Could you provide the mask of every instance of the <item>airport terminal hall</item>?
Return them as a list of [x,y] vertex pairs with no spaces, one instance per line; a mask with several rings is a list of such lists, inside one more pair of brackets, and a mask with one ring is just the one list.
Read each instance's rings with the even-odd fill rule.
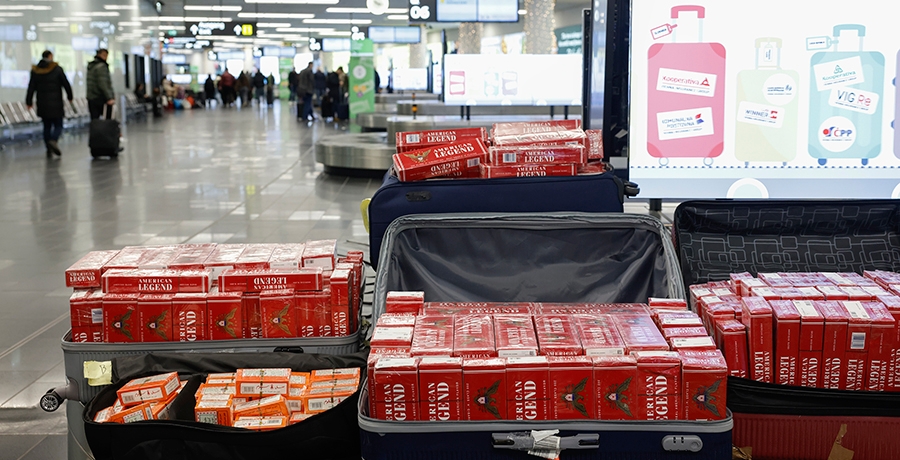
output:
[[895,20],[878,0],[858,0],[848,12],[838,0],[729,2],[665,0],[0,0],[0,456],[0,460],[273,460],[282,458],[396,460],[434,459],[887,460],[900,454],[900,202],[900,93],[895,84],[900,68]]

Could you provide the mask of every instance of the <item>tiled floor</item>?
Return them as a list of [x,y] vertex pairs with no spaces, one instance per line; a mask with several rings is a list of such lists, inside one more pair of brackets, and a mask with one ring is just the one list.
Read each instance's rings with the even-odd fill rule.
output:
[[[374,195],[380,180],[329,176],[315,163],[312,147],[318,138],[339,134],[343,128],[322,124],[298,124],[286,105],[268,109],[188,111],[126,125],[127,149],[118,161],[90,161],[85,131],[69,133],[60,143],[65,152],[61,160],[47,161],[41,143],[9,145],[0,154],[0,271],[0,459],[65,459],[67,445],[65,408],[48,415],[35,406],[46,390],[66,382],[60,340],[68,327],[68,296],[71,291],[64,286],[63,270],[88,251],[138,245],[196,242],[295,242],[319,238],[337,238],[342,249],[366,249],[367,236],[359,214],[359,200]],[[629,203],[627,211],[647,213],[646,203]],[[665,206],[665,214],[671,216],[671,206]]]

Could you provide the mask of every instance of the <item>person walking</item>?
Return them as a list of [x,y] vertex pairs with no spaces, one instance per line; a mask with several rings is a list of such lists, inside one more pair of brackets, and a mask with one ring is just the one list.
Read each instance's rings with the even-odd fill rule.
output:
[[274,102],[275,77],[272,72],[268,77],[266,77],[266,81],[267,81],[265,90],[266,94],[266,102],[268,106],[273,106]]
[[241,103],[241,108],[242,108],[249,103],[250,96],[252,83],[247,71],[246,73],[242,71],[239,75],[237,79],[236,87],[240,95]]
[[236,79],[228,70],[225,70],[219,81],[219,90],[222,95],[223,103],[223,107],[230,107],[234,104],[236,95],[235,89]]
[[327,99],[323,104],[323,117],[330,122],[335,118],[335,111],[337,107],[341,102],[341,93],[340,76],[337,71],[328,73],[326,80],[326,93],[325,98]]
[[301,119],[305,121],[313,119],[314,117],[312,101],[312,96],[315,86],[315,82],[313,72],[312,73],[313,62],[309,62],[307,67],[299,73],[298,96],[302,98],[302,108],[298,109],[298,119]]
[[266,77],[262,74],[261,70],[257,70],[253,77],[253,86],[255,89],[254,99],[258,102],[260,106],[265,105],[264,99],[265,95]]
[[294,67],[292,69],[288,76],[288,83],[290,94],[289,98],[289,102],[294,102],[297,98],[297,87],[299,79],[299,75]]
[[209,75],[204,84],[205,100],[205,106],[210,107],[215,99],[216,97],[216,85],[211,75]]
[[65,114],[62,91],[65,90],[67,98],[70,103],[73,99],[72,88],[61,66],[54,62],[52,52],[47,50],[42,53],[42,58],[40,62],[32,67],[31,74],[26,96],[26,104],[30,110],[33,105],[33,97],[37,93],[37,114],[42,120],[44,127],[43,136],[47,151],[47,157],[51,158],[62,154],[57,142],[63,130],[63,121]]
[[320,66],[314,74],[315,88],[315,98],[317,103],[321,106],[323,98],[326,92],[327,88],[327,77]]
[[91,119],[99,119],[103,114],[104,105],[112,106],[115,102],[115,97],[108,64],[107,65],[108,50],[104,49],[99,49],[96,54],[93,61],[89,63],[87,68],[86,91],[86,98],[88,102],[89,110]]

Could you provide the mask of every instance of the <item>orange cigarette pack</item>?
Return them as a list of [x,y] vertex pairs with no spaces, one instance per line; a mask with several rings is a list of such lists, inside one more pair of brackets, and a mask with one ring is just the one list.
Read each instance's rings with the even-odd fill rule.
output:
[[360,368],[339,368],[337,369],[333,369],[313,370],[311,373],[311,381],[332,380],[355,379],[359,380],[360,376]]
[[258,431],[269,431],[286,427],[288,424],[288,417],[284,416],[274,416],[270,417],[241,417],[235,420],[233,427],[242,428]]
[[286,395],[289,391],[291,372],[290,368],[270,368],[266,369],[238,369],[236,376],[236,396],[257,397],[275,395]]
[[230,426],[234,417],[233,414],[233,404],[230,396],[226,399],[221,399],[217,397],[201,397],[197,402],[195,406],[195,421],[203,423],[207,423],[225,426]]
[[249,401],[234,406],[234,416],[238,418],[246,416],[255,416],[259,417],[274,416],[289,416],[290,412],[285,397],[279,394],[256,400]]
[[131,406],[144,402],[159,402],[167,400],[181,386],[176,372],[170,373],[136,379],[131,381],[117,391],[118,398],[125,407]]
[[338,387],[340,388],[313,389],[309,390],[304,397],[304,406],[307,413],[314,414],[324,412],[334,407],[341,402],[353,395],[356,391],[357,387]]

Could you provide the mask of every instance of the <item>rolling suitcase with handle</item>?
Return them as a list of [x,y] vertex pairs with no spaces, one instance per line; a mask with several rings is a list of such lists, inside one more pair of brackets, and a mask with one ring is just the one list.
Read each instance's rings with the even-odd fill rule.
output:
[[[382,265],[377,274],[373,310],[374,322],[385,309],[387,291],[422,290],[427,301],[537,301],[560,302],[645,302],[648,297],[684,298],[669,232],[659,220],[645,215],[617,214],[552,213],[548,214],[463,214],[407,216],[397,219],[387,230],[381,252]],[[667,459],[692,460],[731,458],[731,417],[718,421],[603,421],[595,420],[398,422],[371,418],[365,388],[359,402],[362,458],[383,460],[528,458],[526,452],[570,459]],[[541,452],[543,430],[559,438],[550,448]]]
[[90,124],[89,143],[90,150],[92,158],[99,158],[103,157],[116,158],[119,152],[120,133],[120,128],[119,121],[113,118],[113,106],[105,105],[105,115],[98,119],[91,120]]
[[[809,154],[818,161],[819,165],[825,165],[829,159],[858,159],[865,165],[882,152],[882,113],[885,70],[885,59],[883,54],[877,51],[864,51],[865,26],[857,24],[842,24],[834,26],[833,37],[815,37],[807,39],[807,49],[811,51],[820,50],[811,57],[809,126]],[[859,45],[857,50],[838,50],[839,42],[852,41],[844,32],[857,31]]]
[[700,43],[677,43],[678,28],[672,33],[673,43],[656,43],[649,48],[648,109],[648,152],[652,157],[659,158],[660,164],[667,165],[670,158],[703,158],[705,164],[709,165],[724,151],[725,91],[725,68],[726,50],[722,44],[702,42],[702,26],[706,12],[703,6],[683,5],[671,8],[671,18],[677,21],[682,13],[695,12],[698,18]]

